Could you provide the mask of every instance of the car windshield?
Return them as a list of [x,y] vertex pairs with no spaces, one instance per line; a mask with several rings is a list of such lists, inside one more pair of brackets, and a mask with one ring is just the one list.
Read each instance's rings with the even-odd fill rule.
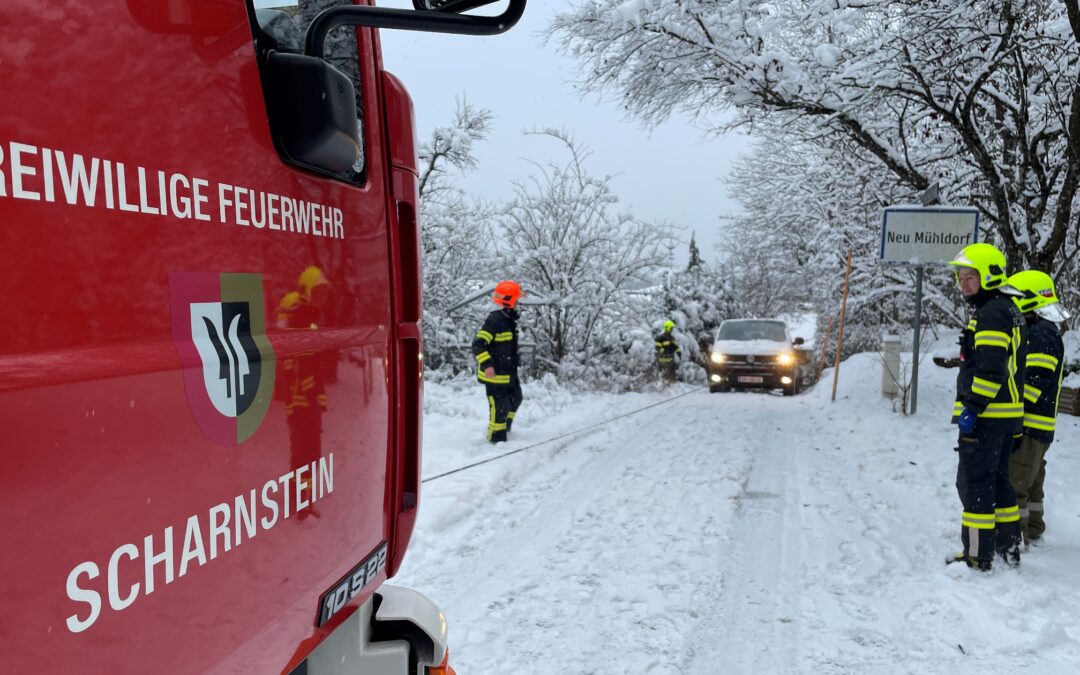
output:
[[721,325],[717,338],[721,340],[768,340],[782,342],[787,340],[784,322],[778,321],[740,321],[736,322],[726,322]]

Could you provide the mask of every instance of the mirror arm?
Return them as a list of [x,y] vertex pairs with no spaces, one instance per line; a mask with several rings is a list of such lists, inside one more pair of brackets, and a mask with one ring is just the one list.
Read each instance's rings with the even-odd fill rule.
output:
[[406,30],[484,36],[497,35],[508,30],[518,22],[524,11],[527,0],[510,0],[506,10],[498,16],[484,16],[451,14],[440,11],[424,11],[348,5],[328,8],[316,16],[308,28],[305,43],[306,55],[324,59],[324,44],[326,36],[336,28],[347,25]]
[[[490,4],[498,0],[446,0],[446,2],[436,8],[432,8],[432,11],[455,13],[462,13],[481,6]],[[414,6],[419,10],[424,8],[416,6],[418,0],[414,0]]]

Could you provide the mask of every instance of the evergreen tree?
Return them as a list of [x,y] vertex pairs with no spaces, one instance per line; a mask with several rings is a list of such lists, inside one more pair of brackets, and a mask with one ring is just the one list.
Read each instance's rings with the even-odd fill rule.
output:
[[686,270],[688,272],[695,273],[701,271],[704,263],[700,255],[700,252],[696,243],[696,233],[692,233],[692,234],[689,246],[689,259]]

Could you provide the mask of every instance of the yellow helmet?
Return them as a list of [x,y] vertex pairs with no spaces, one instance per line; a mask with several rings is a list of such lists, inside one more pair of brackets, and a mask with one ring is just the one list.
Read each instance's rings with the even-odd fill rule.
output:
[[992,245],[984,243],[976,243],[964,247],[949,264],[951,266],[972,268],[979,272],[980,280],[981,289],[990,290],[1002,286],[1006,281],[1006,261],[1004,255]]
[[1058,322],[1065,320],[1069,317],[1069,313],[1061,307],[1052,278],[1047,273],[1037,270],[1026,270],[1010,276],[1007,283],[1023,295],[1012,299],[1022,313],[1035,312],[1047,319]]
[[666,320],[663,325],[664,329],[664,331],[672,331],[675,326],[674,322],[670,320]]
[[298,279],[298,286],[303,294],[309,295],[312,289],[316,286],[329,283],[321,269],[316,266],[308,266],[301,274]]

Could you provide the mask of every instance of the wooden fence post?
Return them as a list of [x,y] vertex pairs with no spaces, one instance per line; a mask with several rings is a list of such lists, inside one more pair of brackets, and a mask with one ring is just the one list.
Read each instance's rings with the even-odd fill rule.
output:
[[826,360],[828,343],[831,336],[831,331],[835,317],[830,316],[825,335],[821,347],[821,354],[819,359],[819,363],[814,381],[815,383],[820,380]]

